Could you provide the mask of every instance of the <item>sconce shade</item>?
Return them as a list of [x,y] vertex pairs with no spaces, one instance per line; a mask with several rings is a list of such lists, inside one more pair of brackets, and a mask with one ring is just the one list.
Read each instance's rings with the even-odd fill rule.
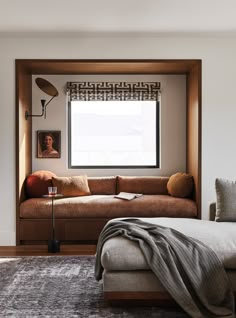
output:
[[45,93],[50,96],[54,96],[55,97],[59,95],[58,91],[57,90],[50,82],[45,79],[41,78],[36,78],[35,81],[38,87]]
[[25,118],[27,121],[29,117],[40,117],[44,116],[45,120],[46,118],[46,108],[49,103],[56,97],[59,95],[59,94],[56,88],[48,81],[42,78],[36,78],[35,81],[38,87],[45,93],[50,96],[51,96],[51,98],[46,104],[46,100],[45,99],[41,99],[41,104],[42,110],[41,114],[30,114],[26,109],[25,114]]

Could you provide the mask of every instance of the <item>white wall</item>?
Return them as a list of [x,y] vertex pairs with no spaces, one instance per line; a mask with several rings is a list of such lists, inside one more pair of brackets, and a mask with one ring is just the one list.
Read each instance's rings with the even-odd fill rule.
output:
[[[85,173],[89,176],[124,175],[161,175],[168,176],[179,171],[186,172],[186,75],[104,75],[88,76],[82,75],[78,76],[74,75],[42,75],[42,77],[50,81],[59,90],[59,96],[53,100],[47,109],[47,119],[35,117],[32,122],[33,145],[32,150],[32,170],[50,170],[60,176],[77,175]],[[67,109],[68,109],[65,90],[67,81],[157,81],[161,81],[161,103],[160,120],[161,124],[160,139],[161,148],[160,159],[160,169],[88,169],[84,170],[74,169],[68,169],[68,153],[67,149],[68,143],[68,130]],[[36,158],[37,147],[36,136],[37,130],[61,130],[61,158],[57,159],[48,159]],[[41,76],[33,76],[32,82],[33,102],[33,114],[41,114],[41,106],[40,99],[48,98],[37,86],[34,79]]]
[[0,245],[15,245],[15,239],[15,66],[14,62],[15,58],[22,59],[42,58],[49,59],[153,59],[202,59],[202,186],[202,206],[203,218],[207,218],[209,202],[215,199],[214,181],[216,177],[222,177],[236,179],[236,171],[235,167],[236,157],[236,149],[234,139],[236,132],[236,127],[235,123],[236,115],[235,81],[236,77],[236,38],[182,37],[116,37],[104,37],[61,38],[57,36],[56,38],[44,37],[32,38],[28,37],[22,38],[18,37],[0,38],[0,147],[1,151],[0,162],[0,196],[1,200],[0,215]]

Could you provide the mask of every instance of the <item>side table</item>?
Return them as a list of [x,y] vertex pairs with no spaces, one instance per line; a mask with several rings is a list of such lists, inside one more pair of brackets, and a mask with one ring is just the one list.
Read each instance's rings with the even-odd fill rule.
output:
[[61,194],[57,194],[53,195],[43,195],[44,198],[48,198],[51,199],[52,207],[52,237],[51,241],[49,238],[48,243],[48,252],[53,253],[60,252],[60,241],[55,239],[55,226],[54,209],[54,200],[58,198],[63,197],[63,195]]

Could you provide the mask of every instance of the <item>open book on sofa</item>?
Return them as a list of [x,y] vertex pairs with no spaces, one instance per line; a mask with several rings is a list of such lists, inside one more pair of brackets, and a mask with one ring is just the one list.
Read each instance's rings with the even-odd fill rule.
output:
[[142,196],[142,194],[135,193],[121,192],[119,194],[114,197],[117,198],[127,200],[132,200],[134,199]]

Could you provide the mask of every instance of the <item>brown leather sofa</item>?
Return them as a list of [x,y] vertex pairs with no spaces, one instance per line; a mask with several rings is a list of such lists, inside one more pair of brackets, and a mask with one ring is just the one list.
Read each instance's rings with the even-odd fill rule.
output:
[[[110,177],[104,177],[88,178],[88,183],[91,195],[72,197],[63,197],[55,200],[54,204],[56,235],[57,239],[68,242],[85,241],[96,241],[103,227],[108,220],[119,217],[165,217],[198,218],[196,202],[190,198],[184,198],[169,196],[167,188],[167,183],[170,177],[140,177],[112,176]],[[20,244],[39,243],[47,240],[51,237],[52,227],[52,211],[51,200],[42,197],[36,198],[26,198],[21,202],[20,207],[19,228],[20,226]],[[130,201],[119,199],[114,196],[120,192],[125,192],[142,193],[142,196]]]

